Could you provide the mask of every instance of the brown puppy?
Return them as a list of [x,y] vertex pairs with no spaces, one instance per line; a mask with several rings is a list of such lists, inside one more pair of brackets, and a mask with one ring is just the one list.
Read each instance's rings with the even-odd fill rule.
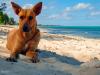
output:
[[37,30],[37,25],[36,16],[40,14],[41,12],[42,6],[42,2],[37,3],[34,7],[33,5],[33,8],[29,9],[23,9],[18,5],[13,2],[11,2],[13,8],[15,12],[19,17],[19,25],[18,29],[14,29],[9,32],[7,39],[7,46],[6,44],[8,51],[9,49],[11,53],[9,58],[7,58],[7,61],[16,62],[18,58],[18,56],[20,53],[30,57],[30,58],[34,64],[35,63],[38,62],[38,54],[36,50],[40,40],[40,32],[38,28]]

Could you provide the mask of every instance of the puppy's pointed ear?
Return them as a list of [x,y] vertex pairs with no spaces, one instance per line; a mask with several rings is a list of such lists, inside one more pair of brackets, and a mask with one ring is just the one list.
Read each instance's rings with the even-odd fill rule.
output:
[[13,2],[11,2],[14,12],[18,15],[22,8],[20,6]]
[[35,11],[36,16],[40,14],[42,9],[42,2],[37,3],[33,8],[34,13]]

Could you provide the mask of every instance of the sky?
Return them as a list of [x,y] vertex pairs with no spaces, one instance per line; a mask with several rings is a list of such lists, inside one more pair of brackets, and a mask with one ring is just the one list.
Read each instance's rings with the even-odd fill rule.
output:
[[11,3],[10,2],[12,1],[18,4],[22,7],[25,8],[34,6],[35,4],[39,2],[43,2],[43,6],[41,14],[37,16],[37,18],[38,24],[49,25],[58,25],[73,26],[100,26],[100,0],[0,0],[0,3],[4,2],[7,3],[7,9],[5,10],[5,14],[6,13],[10,16],[15,18],[16,21],[18,21],[18,17],[14,12],[12,9]]

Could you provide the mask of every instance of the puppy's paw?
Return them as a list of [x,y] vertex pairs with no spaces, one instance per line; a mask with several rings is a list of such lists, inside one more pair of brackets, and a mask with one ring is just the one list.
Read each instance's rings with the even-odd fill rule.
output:
[[17,62],[17,59],[10,57],[6,59],[6,61],[11,62]]
[[32,61],[31,59],[32,63],[37,63],[41,60],[37,59],[32,59]]

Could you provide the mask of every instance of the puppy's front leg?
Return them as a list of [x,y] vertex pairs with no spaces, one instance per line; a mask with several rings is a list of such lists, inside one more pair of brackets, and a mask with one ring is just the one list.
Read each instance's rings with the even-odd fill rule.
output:
[[14,52],[11,52],[10,57],[9,57],[5,60],[12,62],[17,62],[17,60],[19,57],[19,53],[18,52],[14,50]]
[[19,57],[19,52],[20,54],[22,47],[23,49],[23,45],[21,43],[17,42],[16,43],[15,45],[14,45],[12,50],[11,51],[10,57],[6,59],[8,60],[7,61],[13,62],[17,62],[17,60]]
[[26,53],[26,56],[29,56],[31,59],[33,63],[39,62],[38,56],[38,52],[36,51],[40,40],[40,31],[37,29],[36,35],[27,43],[28,45],[28,49]]
[[38,56],[38,52],[36,52],[32,50],[28,50],[26,54],[26,56],[30,57],[30,60],[34,63],[40,62],[39,61]]

